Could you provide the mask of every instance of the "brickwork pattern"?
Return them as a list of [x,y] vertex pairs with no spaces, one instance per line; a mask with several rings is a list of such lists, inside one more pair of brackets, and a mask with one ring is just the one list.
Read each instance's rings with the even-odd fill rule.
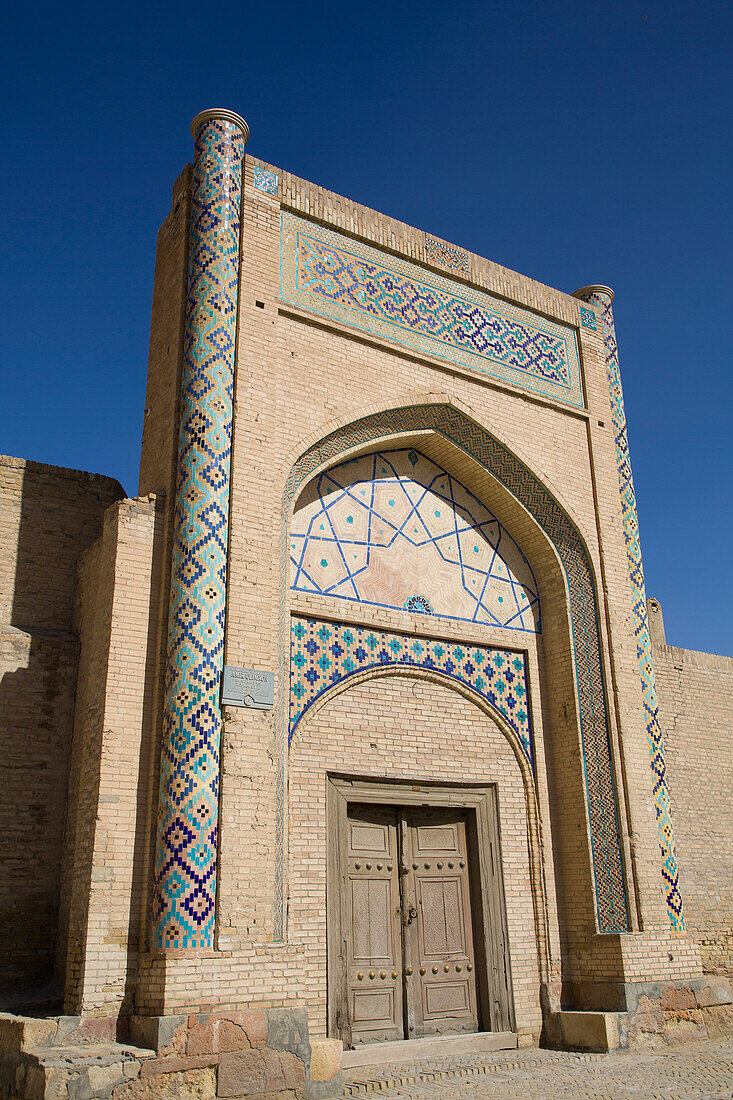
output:
[[[290,610],[332,621],[344,616],[345,604],[317,594],[294,593],[287,588],[288,527],[292,497],[302,483],[285,488],[288,471],[305,451],[313,460],[308,477],[355,452],[388,445],[379,434],[361,436],[344,427],[358,418],[399,407],[451,405],[455,414],[481,423],[536,474],[571,516],[597,584],[599,661],[608,679],[615,760],[626,781],[620,791],[622,844],[634,836],[632,920],[637,910],[648,931],[627,936],[597,936],[593,913],[587,815],[565,576],[553,546],[524,508],[465,447],[407,414],[388,446],[416,446],[485,500],[530,558],[543,594],[543,635],[525,635],[530,662],[534,730],[539,731],[537,783],[546,785],[541,818],[546,825],[544,862],[555,972],[592,983],[679,976],[694,971],[694,944],[672,937],[660,898],[656,828],[647,811],[651,786],[630,614],[616,464],[608,414],[608,391],[600,333],[582,328],[578,301],[468,253],[472,285],[575,330],[581,347],[588,412],[447,361],[373,336],[279,299],[281,204],[414,263],[423,271],[427,260],[424,233],[278,170],[278,195],[254,188],[252,160],[247,157],[232,476],[226,663],[276,670],[277,704],[271,713],[225,708],[222,742],[217,950],[141,956],[135,1001],[141,1012],[206,1011],[213,1006],[316,1005],[323,982],[323,958],[313,958],[303,923],[319,919],[317,880],[309,868],[297,890],[293,860],[285,849],[285,890],[279,923],[275,910],[277,781],[287,824],[287,770],[277,777],[287,739],[287,671]],[[397,632],[439,635],[459,643],[504,645],[495,628],[352,604],[348,615],[361,625]],[[109,948],[96,938],[89,950],[103,999],[101,957]],[[362,707],[352,720],[367,734],[370,713]],[[526,933],[541,916],[525,908],[521,920]],[[536,1005],[537,944],[532,945],[533,994]],[[273,926],[284,933],[285,942],[272,944]],[[374,775],[383,776],[382,760],[373,758]],[[525,899],[541,898],[524,881]],[[541,755],[543,743],[549,755],[547,773]],[[398,682],[400,676],[383,676],[379,683]]]
[[215,915],[221,718],[218,699],[223,660],[227,560],[233,378],[237,312],[241,165],[244,143],[239,127],[226,119],[211,119],[200,125],[196,136],[189,259],[189,271],[169,625],[157,849],[153,909],[153,943],[160,948],[198,948],[213,945]]
[[55,973],[54,956],[62,902],[60,893],[63,839],[79,650],[72,626],[74,579],[78,556],[99,536],[104,511],[123,491],[111,478],[0,455],[0,755],[0,783],[4,796],[0,801],[0,928],[0,985],[15,995],[30,984],[49,982]]
[[685,929],[683,902],[679,886],[679,875],[666,774],[664,741],[659,721],[659,713],[650,635],[636,501],[629,452],[626,420],[613,315],[611,294],[596,289],[585,295],[584,299],[601,308],[607,372],[610,393],[629,576],[633,601],[634,626],[644,705],[645,719],[651,766],[654,777],[654,803],[662,857],[662,876],[665,886],[666,903],[670,924],[673,930],[681,932]]
[[541,1022],[539,998],[538,933],[533,914],[533,881],[530,870],[530,840],[539,847],[536,833],[528,825],[528,803],[535,798],[530,768],[522,769],[510,740],[486,712],[445,683],[417,677],[405,669],[397,674],[367,678],[350,684],[303,720],[293,740],[290,757],[289,827],[290,831],[292,937],[306,947],[302,964],[303,986],[314,1000],[311,1017],[319,1032],[326,1024],[326,945],[327,931],[326,874],[328,835],[324,790],[328,773],[391,781],[481,784],[496,783],[500,818],[501,850],[514,1002],[518,1030],[537,1039]]
[[154,749],[153,697],[157,669],[156,648],[163,512],[154,498],[121,501],[106,512],[102,537],[81,557],[75,623],[80,643],[79,685],[76,701],[64,858],[64,910],[61,924],[60,961],[66,976],[64,995],[66,1011],[95,1013],[129,1011],[138,952],[145,929],[150,843],[155,818],[148,816],[154,790],[152,760]]

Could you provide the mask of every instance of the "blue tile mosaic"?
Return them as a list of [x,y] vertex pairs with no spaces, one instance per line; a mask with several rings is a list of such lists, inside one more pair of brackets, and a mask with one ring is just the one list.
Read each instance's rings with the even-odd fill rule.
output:
[[291,622],[289,740],[293,738],[300,721],[316,700],[333,687],[356,673],[368,670],[402,667],[406,669],[418,668],[441,673],[473,690],[507,721],[516,734],[527,759],[533,766],[533,752],[528,705],[526,660],[523,652],[479,646],[294,616]]
[[397,343],[574,406],[583,406],[576,330],[507,303],[284,211],[281,230],[281,297],[285,301]]
[[597,331],[597,323],[595,314],[592,310],[588,310],[581,307],[580,311],[581,319],[581,325],[586,328],[593,331]]
[[685,931],[685,922],[667,783],[664,744],[660,723],[648,619],[644,576],[639,534],[638,517],[628,444],[626,420],[612,307],[612,295],[601,288],[587,288],[588,293],[578,292],[585,300],[601,307],[607,373],[610,395],[629,577],[633,600],[634,625],[651,767],[654,778],[654,802],[662,859],[662,873],[668,917],[673,931]]
[[276,174],[255,165],[254,168],[254,178],[253,182],[254,188],[263,192],[273,195],[277,195],[278,185],[278,178]]
[[425,251],[427,263],[438,264],[466,277],[470,275],[469,259],[466,252],[446,244],[427,235],[425,241]]
[[238,126],[223,117],[202,122],[196,135],[192,198],[188,285],[175,511],[156,858],[152,920],[152,948],[198,949],[214,947],[221,717],[219,696],[223,657],[226,586],[233,373],[237,310],[241,164],[245,142]]

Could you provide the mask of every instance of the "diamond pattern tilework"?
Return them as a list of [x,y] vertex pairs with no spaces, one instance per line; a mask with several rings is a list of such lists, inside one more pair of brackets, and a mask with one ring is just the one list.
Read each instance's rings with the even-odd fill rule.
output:
[[[432,431],[448,439],[482,465],[522,503],[553,542],[566,573],[573,630],[578,705],[580,716],[588,814],[591,836],[598,926],[601,932],[628,932],[628,914],[610,746],[607,703],[601,663],[597,605],[592,571],[583,543],[569,518],[539,480],[505,446],[460,411],[448,405],[414,405],[372,414],[323,438],[300,458],[291,475],[287,491],[291,500],[313,472],[331,457],[336,463],[343,452],[404,431]],[[284,772],[282,763],[278,781],[278,869],[275,921],[275,936],[283,935]]]
[[293,517],[290,540],[291,586],[295,590],[318,593],[389,608],[408,609],[449,618],[533,632],[540,630],[539,601],[536,581],[524,554],[495,517],[457,480],[419,452],[412,449],[375,453],[348,461],[323,473],[304,495]]
[[357,672],[393,666],[407,666],[441,672],[475,691],[506,719],[517,735],[529,762],[533,765],[533,756],[529,717],[525,657],[522,652],[471,645],[323,621],[302,617],[293,617],[291,624],[289,737],[292,738],[299,722],[308,709],[324,692]]
[[281,241],[281,298],[291,303],[417,350],[576,406],[583,406],[576,332],[572,328],[546,319],[296,216],[283,211]]
[[634,622],[651,767],[654,777],[654,803],[661,848],[662,872],[669,922],[674,931],[685,931],[685,923],[667,784],[663,735],[660,726],[651,643],[649,632],[644,576],[639,535],[637,510],[628,443],[627,430],[611,296],[595,290],[584,299],[601,307],[607,372],[610,394],[629,577],[632,591]]
[[241,166],[244,144],[241,132],[232,122],[217,118],[203,123],[197,132],[195,148],[187,303],[169,621],[168,645],[153,909],[153,948],[213,948],[215,916],[220,730],[219,692],[223,658],[234,352],[237,308]]
[[597,324],[596,317],[593,311],[581,308],[580,310],[581,318],[581,325],[586,328],[593,331],[597,331]]
[[254,188],[261,191],[276,196],[278,188],[278,178],[276,174],[262,168],[258,166],[254,166],[254,177],[253,182]]
[[447,245],[427,235],[425,239],[426,260],[432,264],[438,264],[468,277],[470,273],[468,255],[464,251]]

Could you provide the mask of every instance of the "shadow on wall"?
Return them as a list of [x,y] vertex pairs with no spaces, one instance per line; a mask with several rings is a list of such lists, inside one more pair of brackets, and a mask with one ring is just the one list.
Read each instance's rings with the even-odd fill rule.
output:
[[58,919],[62,849],[79,646],[72,627],[75,571],[78,557],[100,534],[105,510],[125,493],[113,479],[0,456],[0,808],[0,928],[0,1007],[22,1005],[54,997],[53,972]]

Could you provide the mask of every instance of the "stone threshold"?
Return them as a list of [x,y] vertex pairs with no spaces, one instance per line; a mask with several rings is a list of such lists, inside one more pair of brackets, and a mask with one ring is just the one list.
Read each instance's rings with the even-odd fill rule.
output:
[[343,1071],[360,1067],[441,1058],[459,1057],[468,1054],[481,1054],[498,1050],[515,1049],[517,1045],[517,1035],[512,1032],[479,1032],[466,1035],[450,1035],[434,1036],[418,1039],[376,1043],[365,1045],[353,1050],[345,1050],[343,1056]]

